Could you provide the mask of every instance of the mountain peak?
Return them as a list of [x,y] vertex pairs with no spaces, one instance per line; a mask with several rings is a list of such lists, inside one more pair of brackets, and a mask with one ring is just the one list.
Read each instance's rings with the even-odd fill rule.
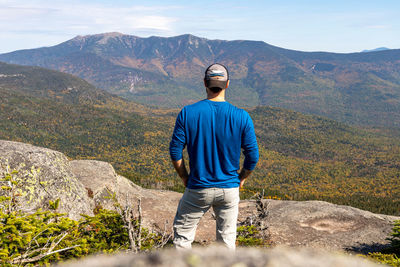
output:
[[390,50],[389,48],[385,47],[380,47],[378,48],[367,50],[360,51],[363,52],[375,52],[379,51]]
[[109,39],[120,38],[118,37],[126,36],[122,33],[116,32],[110,32],[106,33],[97,34],[89,35],[83,35],[85,36],[79,35],[74,38],[70,40],[74,42],[84,42],[91,39],[95,39],[97,41],[95,42],[101,44],[105,44],[107,43]]
[[175,37],[180,38],[191,39],[195,38],[199,39],[201,38],[191,34],[181,34],[183,35],[179,35]]
[[72,39],[83,39],[96,37],[99,38],[111,38],[119,36],[123,36],[125,34],[118,32],[109,32],[105,33],[95,34],[83,35],[79,35]]

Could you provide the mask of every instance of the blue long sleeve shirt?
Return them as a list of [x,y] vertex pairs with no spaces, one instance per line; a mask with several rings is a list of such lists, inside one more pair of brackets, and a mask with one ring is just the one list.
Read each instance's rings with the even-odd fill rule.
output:
[[182,159],[182,152],[186,145],[189,159],[190,172],[187,187],[192,189],[216,187],[219,188],[229,188],[238,187],[240,183],[238,176],[240,154],[242,148],[245,158],[243,167],[248,170],[253,170],[257,163],[259,157],[258,148],[253,123],[248,113],[244,110],[236,107],[227,102],[219,102],[206,99],[184,107],[177,117],[176,122],[169,149],[171,158],[174,161]]

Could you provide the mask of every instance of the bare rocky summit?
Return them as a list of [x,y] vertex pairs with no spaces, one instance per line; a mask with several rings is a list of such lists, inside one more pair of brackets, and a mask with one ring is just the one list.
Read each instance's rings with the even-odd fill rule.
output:
[[183,267],[192,266],[199,267],[248,267],[312,267],[366,267],[381,266],[360,257],[353,256],[342,253],[330,253],[312,249],[293,249],[281,247],[270,249],[241,248],[235,252],[226,250],[225,248],[212,246],[205,248],[198,248],[191,251],[162,250],[147,254],[122,254],[111,256],[100,256],[90,257],[81,261],[69,262],[59,265],[61,267],[76,267],[80,266],[91,267],[139,267],[150,266]]
[[[25,210],[48,207],[48,201],[60,198],[61,203],[60,211],[67,213],[69,217],[77,219],[81,213],[92,214],[93,209],[100,206],[104,208],[113,209],[116,199],[122,206],[129,205],[136,206],[140,198],[144,226],[154,229],[172,232],[172,223],[181,194],[176,192],[149,189],[145,189],[117,174],[109,163],[91,160],[77,160],[69,161],[62,153],[48,149],[37,147],[27,144],[0,140],[0,174],[14,169],[18,170],[18,179],[26,192],[20,207]],[[263,231],[273,245],[283,245],[297,247],[321,248],[332,251],[341,250],[364,252],[372,251],[386,245],[394,220],[400,219],[400,217],[376,214],[347,206],[337,205],[321,201],[296,201],[262,200],[268,209],[268,216],[263,219],[263,224],[268,227]],[[196,237],[197,242],[207,244],[212,243],[215,239],[215,221],[210,210],[200,221]],[[256,202],[251,200],[245,200],[240,203],[239,222],[257,214]]]
[[[305,247],[322,248],[328,250],[342,250],[360,252],[366,252],[378,250],[385,246],[389,242],[385,239],[390,235],[392,229],[394,220],[399,220],[400,217],[376,214],[348,206],[338,205],[322,201],[291,201],[265,200],[268,205],[269,214],[265,223],[269,226],[268,231],[272,242],[277,245],[282,244],[297,247]],[[255,210],[255,203],[251,201],[243,201],[240,205],[240,215],[241,219],[247,216]]]

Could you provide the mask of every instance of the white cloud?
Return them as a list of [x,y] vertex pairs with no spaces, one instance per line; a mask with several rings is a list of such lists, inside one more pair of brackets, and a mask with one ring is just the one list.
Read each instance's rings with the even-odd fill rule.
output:
[[178,20],[174,18],[165,17],[161,16],[144,16],[142,17],[129,17],[125,18],[125,19],[129,26],[133,29],[149,29],[165,31],[172,31],[172,29],[171,24],[176,21]]
[[35,17],[41,17],[49,14],[50,13],[55,11],[54,9],[42,8],[21,7],[7,6],[0,6],[0,21],[18,22],[19,19],[24,19]]
[[175,6],[132,6],[124,8],[120,7],[112,7],[95,4],[67,4],[54,1],[51,6],[44,6],[28,4],[22,5],[0,5],[0,20],[2,24],[0,32],[13,32],[17,33],[22,30],[56,32],[69,34],[75,31],[79,31],[75,34],[88,33],[97,33],[109,31],[119,31],[128,33],[138,29],[147,29],[152,32],[156,31],[160,31],[164,32],[173,31],[173,23],[179,19],[162,14],[168,9],[180,8]]

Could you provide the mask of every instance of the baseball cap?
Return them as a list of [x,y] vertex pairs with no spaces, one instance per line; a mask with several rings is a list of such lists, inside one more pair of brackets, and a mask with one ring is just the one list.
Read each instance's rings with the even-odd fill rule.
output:
[[227,85],[227,83],[229,79],[229,74],[227,69],[224,65],[217,63],[211,65],[206,69],[204,78],[206,83],[206,86],[209,88],[217,87],[218,88],[225,89]]

